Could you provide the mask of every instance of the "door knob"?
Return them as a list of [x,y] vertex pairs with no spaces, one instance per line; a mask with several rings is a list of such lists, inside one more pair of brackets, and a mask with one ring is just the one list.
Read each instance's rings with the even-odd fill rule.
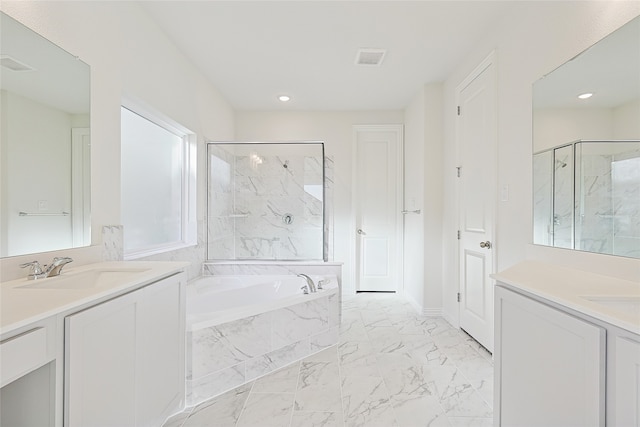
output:
[[484,242],[480,242],[480,247],[483,248],[490,249],[491,247],[491,243],[490,241],[486,241]]
[[366,234],[362,229],[358,229],[357,232],[358,234],[362,235],[366,235]]

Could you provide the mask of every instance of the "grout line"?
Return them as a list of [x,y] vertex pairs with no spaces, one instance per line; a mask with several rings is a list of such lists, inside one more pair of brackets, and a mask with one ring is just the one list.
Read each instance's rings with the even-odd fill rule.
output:
[[301,360],[297,362],[298,364],[298,372],[296,380],[296,383],[293,395],[293,400],[292,404],[290,417],[289,422],[289,426],[291,427],[295,410],[297,393],[298,393],[298,386],[300,382],[301,369],[302,365],[302,360]]
[[242,408],[235,423],[235,426],[238,426],[241,420],[246,408],[247,403],[249,400],[253,391],[256,381],[252,381],[251,388],[247,394],[247,396],[242,406]]

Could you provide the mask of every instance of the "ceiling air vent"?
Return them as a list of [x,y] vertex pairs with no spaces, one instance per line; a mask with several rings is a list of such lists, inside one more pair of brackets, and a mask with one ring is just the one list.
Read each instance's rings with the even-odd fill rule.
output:
[[359,49],[357,53],[355,63],[356,65],[373,66],[380,66],[382,63],[386,54],[386,49]]
[[34,68],[7,55],[0,55],[0,66],[7,69],[20,72],[27,71],[33,71]]

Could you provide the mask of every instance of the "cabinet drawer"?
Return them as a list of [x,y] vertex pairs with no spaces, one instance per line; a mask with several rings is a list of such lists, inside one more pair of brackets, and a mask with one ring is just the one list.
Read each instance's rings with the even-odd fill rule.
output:
[[48,360],[47,341],[47,332],[45,328],[40,327],[8,339],[0,343],[0,387],[4,386],[14,380],[45,364]]

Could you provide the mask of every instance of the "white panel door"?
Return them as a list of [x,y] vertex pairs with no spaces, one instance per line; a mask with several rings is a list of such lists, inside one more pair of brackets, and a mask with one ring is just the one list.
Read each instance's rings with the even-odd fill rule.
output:
[[460,246],[460,326],[491,352],[493,348],[493,282],[489,276],[494,271],[494,262],[492,248],[496,195],[496,89],[493,56],[491,56],[476,69],[458,89],[459,110],[458,115],[459,182],[460,206],[459,230]]
[[401,215],[402,197],[402,128],[399,124],[391,126],[355,126],[356,151],[355,156],[355,181],[356,243],[356,291],[396,291],[400,289],[401,243],[402,219]]

